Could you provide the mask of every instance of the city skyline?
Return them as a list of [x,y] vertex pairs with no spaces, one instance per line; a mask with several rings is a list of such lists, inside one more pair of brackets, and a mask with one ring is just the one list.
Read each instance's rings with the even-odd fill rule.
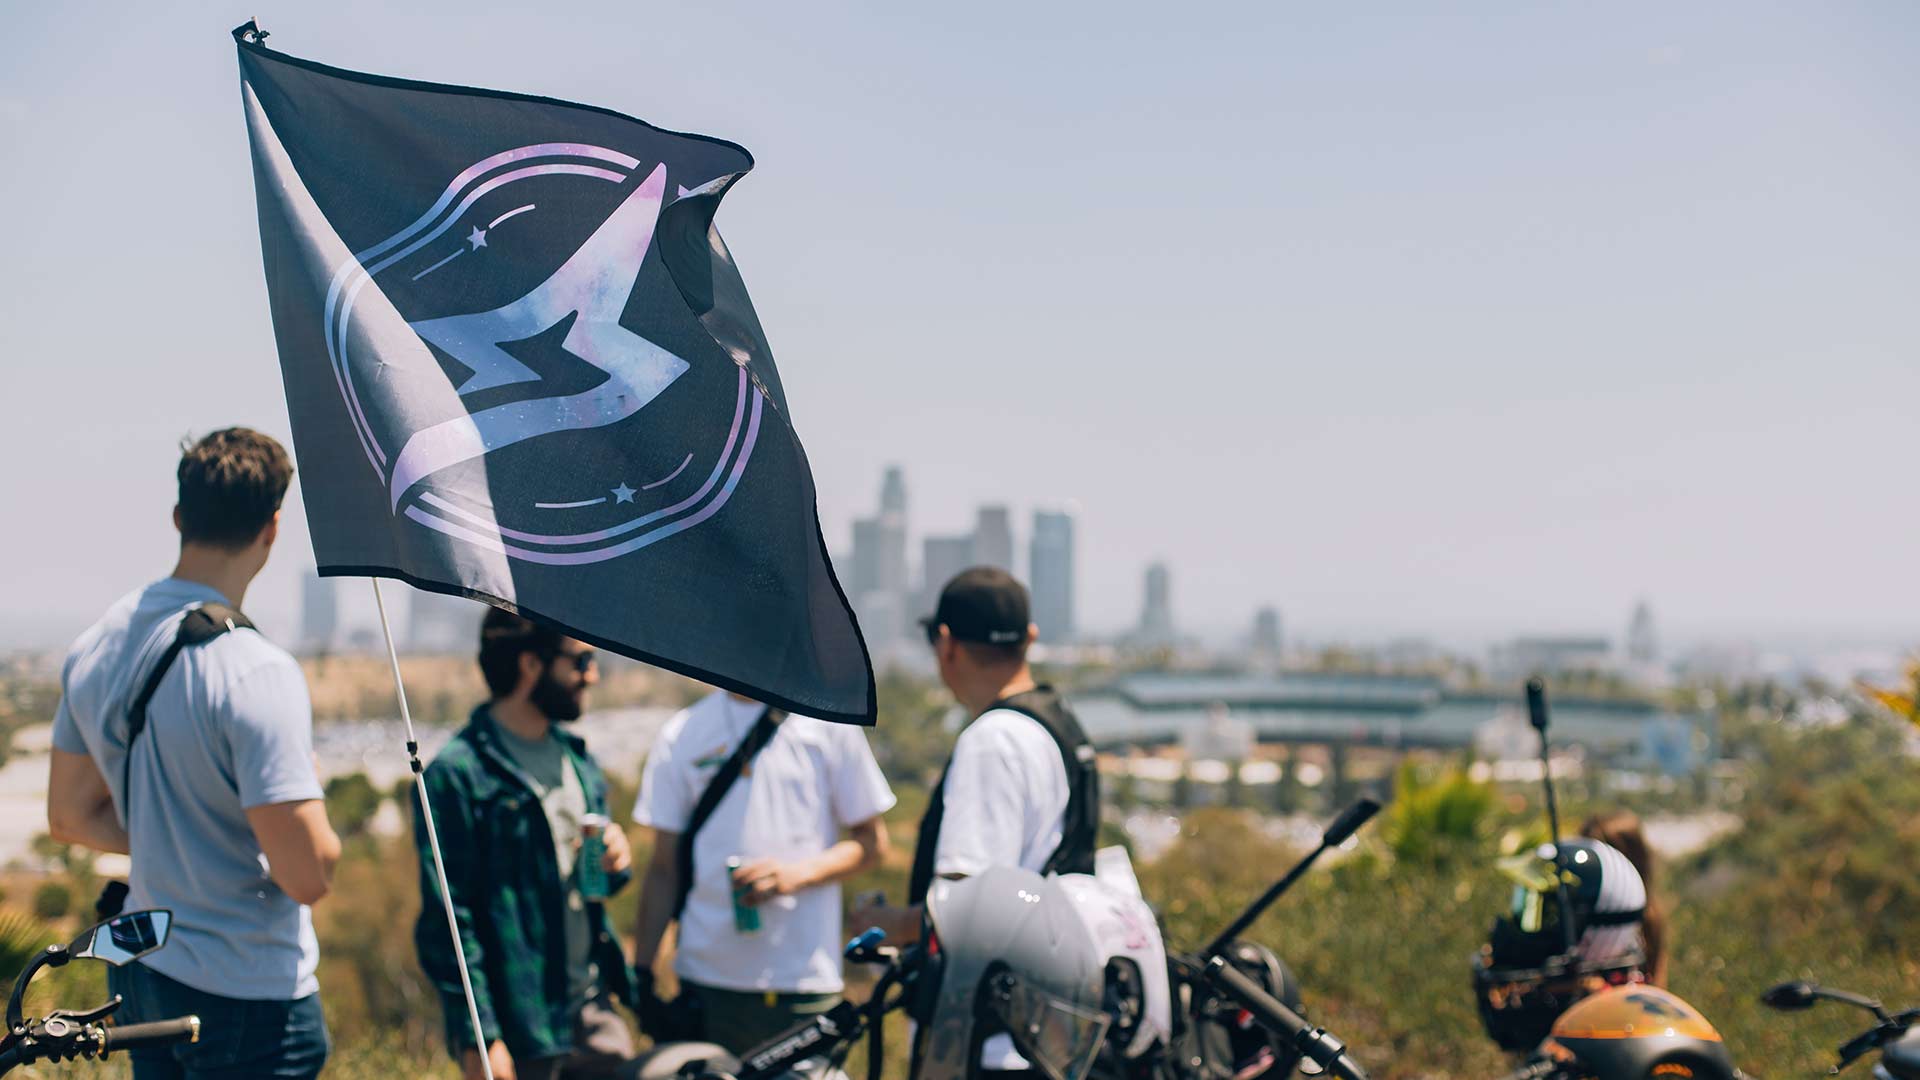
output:
[[[980,505],[1004,505],[1022,531],[1033,509],[1075,503],[1079,627],[1105,636],[1137,622],[1141,567],[1164,556],[1176,576],[1179,628],[1207,640],[1245,638],[1255,604],[1276,605],[1297,641],[1619,633],[1636,597],[1652,599],[1669,654],[1704,639],[1911,648],[1920,638],[1920,578],[1911,573],[1911,402],[1920,398],[1920,327],[1902,313],[1920,262],[1920,219],[1907,211],[1920,176],[1920,71],[1908,55],[1920,12],[1892,7],[1840,16],[1786,3],[1660,10],[1658,19],[1559,6],[1461,20],[1406,2],[1358,13],[1232,5],[1218,29],[1170,29],[1161,8],[1117,3],[1092,38],[1072,11],[1013,7],[871,11],[586,5],[564,21],[484,2],[461,6],[459,37],[446,36],[447,11],[346,1],[317,10],[270,4],[259,12],[276,48],[344,67],[580,100],[747,145],[758,162],[717,219],[750,282],[816,482],[822,533],[839,544],[873,508],[873,479],[889,461],[906,469],[916,537],[967,533]],[[0,264],[0,345],[15,402],[0,496],[20,519],[0,558],[0,643],[59,648],[112,601],[171,565],[172,474],[179,437],[238,422],[287,438],[227,18],[130,7],[78,50],[58,9],[26,6],[0,45],[0,132],[46,161],[166,162],[129,184],[113,170],[19,169],[0,176],[20,256]],[[245,605],[281,641],[297,638],[301,575],[313,562],[297,485],[275,554]]]
[[839,558],[843,587],[860,620],[868,648],[885,660],[903,640],[913,640],[919,619],[935,610],[942,586],[965,568],[991,566],[1019,577],[1029,588],[1033,619],[1044,643],[1067,644],[1078,638],[1074,607],[1076,563],[1073,516],[1067,509],[1035,509],[1028,538],[1028,557],[1024,566],[1016,562],[1016,538],[1012,514],[1004,502],[976,506],[972,530],[960,535],[920,535],[921,562],[915,566],[907,559],[913,536],[905,471],[896,464],[884,468],[877,513],[852,521],[850,543]]

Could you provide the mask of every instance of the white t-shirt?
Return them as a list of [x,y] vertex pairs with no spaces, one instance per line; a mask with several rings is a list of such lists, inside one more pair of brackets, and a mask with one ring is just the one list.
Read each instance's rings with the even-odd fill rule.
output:
[[1070,793],[1068,776],[1057,743],[1037,720],[1014,710],[993,709],[977,718],[958,735],[945,776],[944,811],[934,862],[935,875],[976,875],[993,866],[1014,866],[1039,872],[1061,843]]
[[[1062,841],[1070,793],[1069,780],[1058,744],[1036,719],[1014,710],[993,709],[974,720],[958,735],[946,774],[943,816],[934,861],[935,875],[976,875],[991,867],[1012,865],[1039,873]],[[1007,1035],[988,1038],[982,1049],[982,1069],[1015,1071],[1030,1068]]]
[[[896,803],[860,728],[795,715],[787,717],[714,810],[694,841],[694,882],[680,921],[675,969],[684,979],[723,990],[834,994],[842,990],[842,892],[835,882],[761,904],[761,930],[748,934],[735,930],[728,858],[797,860],[819,855],[839,841],[842,830],[881,815]],[[716,692],[668,720],[646,762],[634,815],[636,824],[671,833],[683,832],[707,784],[758,720],[765,706]]]

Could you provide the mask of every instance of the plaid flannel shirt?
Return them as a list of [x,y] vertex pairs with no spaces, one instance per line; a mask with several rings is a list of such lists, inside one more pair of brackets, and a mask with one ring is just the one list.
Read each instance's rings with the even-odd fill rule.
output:
[[[424,773],[485,1042],[501,1040],[518,1060],[570,1053],[576,1020],[570,1000],[563,924],[567,885],[559,876],[551,829],[532,783],[504,749],[489,708],[482,704]],[[455,1056],[475,1045],[452,942],[418,804],[414,802],[414,834],[421,864],[422,907],[414,937],[422,968],[441,994],[449,1049]],[[623,949],[607,925],[602,904],[587,905],[602,990],[624,1000],[627,971]],[[590,812],[606,813],[607,786],[604,774],[578,737],[556,727],[576,761]],[[625,887],[631,874],[608,875],[611,891]]]

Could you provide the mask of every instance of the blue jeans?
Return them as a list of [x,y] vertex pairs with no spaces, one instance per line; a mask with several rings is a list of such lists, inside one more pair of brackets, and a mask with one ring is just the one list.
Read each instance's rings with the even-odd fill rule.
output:
[[193,1014],[201,1019],[200,1037],[196,1043],[131,1050],[134,1080],[242,1080],[246,1078],[272,1078],[276,1080],[312,1080],[321,1070],[329,1054],[329,1041],[318,993],[292,1001],[233,999],[194,989],[134,962],[109,971],[109,989],[126,999],[114,1018],[119,1023],[142,1023]]

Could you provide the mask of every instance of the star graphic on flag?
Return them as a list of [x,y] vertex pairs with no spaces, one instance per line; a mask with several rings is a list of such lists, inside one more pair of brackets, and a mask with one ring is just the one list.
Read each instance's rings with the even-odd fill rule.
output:
[[562,349],[610,376],[590,389],[499,404],[413,433],[390,468],[390,497],[393,506],[426,477],[448,467],[551,432],[606,427],[633,415],[689,369],[689,363],[622,325],[619,320],[650,246],[665,181],[665,165],[658,166],[551,276],[518,299],[494,310],[436,318],[408,324],[422,339],[458,360],[471,374],[454,389],[462,397],[498,387],[540,383],[544,378],[501,346],[538,336],[564,324]]
[[618,487],[611,489],[617,503],[631,503],[636,492],[622,482]]
[[486,235],[486,231],[476,226],[470,233],[467,239],[471,246],[471,250],[476,250],[487,246]]

